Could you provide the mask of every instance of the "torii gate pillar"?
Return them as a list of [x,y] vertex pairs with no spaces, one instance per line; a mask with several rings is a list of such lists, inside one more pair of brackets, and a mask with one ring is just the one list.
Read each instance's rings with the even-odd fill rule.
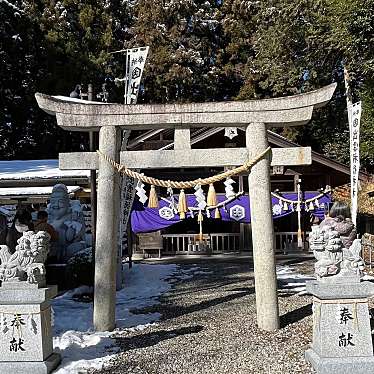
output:
[[[36,98],[40,107],[48,113],[55,115],[59,126],[70,131],[89,131],[100,130],[100,150],[115,161],[119,160],[129,168],[145,169],[154,168],[172,168],[226,166],[240,165],[254,158],[268,147],[266,126],[275,127],[300,126],[310,121],[314,108],[323,106],[330,100],[337,84],[332,84],[321,89],[303,94],[283,98],[237,102],[149,105],[137,105],[131,106],[93,102],[36,94]],[[99,158],[97,153],[88,153],[60,154],[60,169],[99,169],[98,204],[95,275],[94,322],[95,329],[100,331],[111,330],[115,327],[115,283],[118,218],[118,203],[116,198],[119,194],[118,176],[110,164]],[[256,291],[257,320],[259,328],[269,331],[279,329],[279,316],[277,295],[270,186],[270,156],[268,155],[254,166],[249,177]],[[177,139],[174,150],[142,151],[123,151],[119,156],[119,129],[136,129],[147,130],[172,128],[181,139]],[[246,128],[246,148],[190,149],[189,128],[208,127],[229,127],[232,126]],[[272,149],[271,166],[311,164],[311,149],[295,147],[287,149]]]
[[[277,293],[276,265],[275,263],[274,234],[272,214],[272,205],[270,181],[270,156],[268,155],[254,165],[248,177],[249,183],[249,192],[251,208],[251,218],[253,250],[256,302],[257,322],[259,328],[269,331],[275,330],[279,328],[279,313]],[[246,130],[246,143],[248,148],[249,159],[251,159],[268,148],[268,144],[267,131],[265,123],[251,123]],[[251,148],[247,145],[251,144]]]
[[[111,165],[100,157],[99,162],[98,188],[97,199],[97,211],[98,211],[96,232],[95,255],[95,263],[101,266],[95,266],[94,309],[93,321],[95,330],[100,331],[112,331],[115,327],[116,282],[117,253],[119,218],[119,175]],[[100,151],[108,155],[114,160],[119,161],[119,150],[120,128],[112,126],[104,126],[100,128],[99,137],[99,147]]]

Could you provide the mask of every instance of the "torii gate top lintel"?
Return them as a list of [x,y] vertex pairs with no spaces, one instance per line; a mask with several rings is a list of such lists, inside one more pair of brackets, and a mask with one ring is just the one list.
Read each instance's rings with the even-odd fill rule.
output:
[[331,98],[336,87],[336,82],[320,89],[306,93],[273,99],[237,101],[179,104],[156,104],[126,105],[84,101],[61,96],[50,96],[38,93],[35,95],[40,108],[48,113],[56,116],[58,125],[68,130],[89,131],[105,126],[118,126],[125,129],[175,128],[188,127],[226,127],[231,125],[244,126],[250,123],[265,123],[269,126],[294,126],[306,124],[311,118],[313,109],[325,105]]

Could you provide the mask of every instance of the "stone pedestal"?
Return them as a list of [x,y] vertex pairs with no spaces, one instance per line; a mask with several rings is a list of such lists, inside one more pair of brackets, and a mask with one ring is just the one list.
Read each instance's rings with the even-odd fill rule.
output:
[[51,322],[51,312],[50,299],[57,294],[57,287],[55,286],[40,288],[36,285],[29,284],[25,282],[4,282],[0,288],[0,373],[13,374],[25,373],[40,374],[47,374],[57,367],[60,362],[60,356],[53,352],[53,346]]
[[374,294],[374,284],[368,282],[336,283],[331,284],[318,281],[307,282],[307,291],[314,295],[313,304],[313,341],[311,349],[307,350],[305,354],[306,360],[311,364],[318,374],[346,374],[350,373],[361,374],[374,373],[374,360],[372,338],[368,305],[368,298]]

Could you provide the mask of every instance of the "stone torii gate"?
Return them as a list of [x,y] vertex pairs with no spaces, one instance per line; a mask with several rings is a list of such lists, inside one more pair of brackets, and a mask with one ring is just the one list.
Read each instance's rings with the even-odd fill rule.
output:
[[[75,100],[64,97],[55,97],[37,93],[36,98],[41,109],[56,117],[58,126],[70,131],[99,131],[99,150],[117,162],[135,169],[204,167],[219,166],[236,166],[254,158],[268,148],[267,128],[305,125],[311,118],[313,109],[328,104],[337,84],[332,84],[321,89],[304,94],[274,99],[230,102],[152,105],[135,105],[131,106]],[[270,173],[270,165],[303,165],[311,163],[311,148],[294,147],[282,149],[276,148],[253,167],[249,175],[249,188],[250,194],[257,318],[259,328],[269,331],[279,329],[279,317],[273,236],[273,222],[271,206]],[[108,162],[94,152],[62,153],[59,157],[61,169],[99,169],[95,266],[94,316],[94,328],[100,331],[113,330],[115,325],[116,260],[117,254],[117,235],[119,224],[119,174]],[[194,127],[243,127],[246,132],[246,148],[191,149],[190,140],[190,129]],[[120,151],[120,130],[148,129],[166,129],[175,128],[174,150],[140,151]]]

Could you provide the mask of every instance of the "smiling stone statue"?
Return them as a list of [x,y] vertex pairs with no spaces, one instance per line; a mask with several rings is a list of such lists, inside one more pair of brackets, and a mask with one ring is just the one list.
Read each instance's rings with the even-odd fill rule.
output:
[[68,191],[65,185],[61,184],[57,184],[53,188],[48,208],[49,222],[59,234],[59,238],[55,248],[52,248],[52,254],[57,257],[58,260],[66,261],[79,251],[86,247],[85,238],[85,227],[84,218],[79,201],[73,201],[69,199]]

